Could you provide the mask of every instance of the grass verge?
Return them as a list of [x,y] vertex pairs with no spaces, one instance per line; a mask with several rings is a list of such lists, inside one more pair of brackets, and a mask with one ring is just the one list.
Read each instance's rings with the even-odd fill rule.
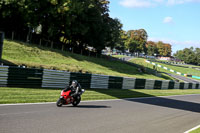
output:
[[112,57],[119,58],[129,57],[130,56],[122,55],[112,55]]
[[[167,64],[157,62],[153,62],[155,63],[166,67],[176,71],[176,72],[180,72],[182,73],[191,75],[200,76],[200,71],[192,68],[185,68],[177,65]],[[154,65],[150,64],[145,62],[145,59],[141,58],[135,58],[130,61],[130,62],[142,65],[145,67],[152,69],[153,69]],[[166,70],[162,68],[158,67],[156,67],[156,70],[160,72],[170,73],[175,74],[175,73],[168,70]],[[167,77],[163,77],[166,79],[170,77],[165,74],[162,74]],[[196,80],[198,80],[197,78]]]
[[[115,99],[129,98],[146,97],[166,96],[174,95],[178,95],[195,94],[200,94],[200,90],[195,89],[183,90],[175,90],[177,89],[171,90],[143,90],[145,89],[139,90],[134,89],[132,90],[123,90],[111,89],[107,90],[99,89],[89,89],[91,90],[86,90],[86,91],[82,96],[82,100],[96,100]],[[49,102],[56,102],[60,95],[60,90],[58,89],[43,89],[23,88],[14,88],[4,87],[0,87],[0,104],[20,103],[30,103]]]
[[[144,61],[147,59],[141,58],[134,58],[130,60],[130,62],[143,66],[146,68],[153,69],[151,70],[155,69],[152,67],[154,66]],[[161,73],[161,77],[167,80],[176,80],[176,79],[167,75],[168,74]],[[166,71],[162,71],[162,70],[158,68],[157,70],[160,72],[168,72]]]
[[189,132],[190,133],[200,133],[200,127],[196,129]]
[[25,65],[29,67],[43,68],[50,69],[63,70],[67,70],[71,72],[80,72],[80,71],[84,73],[86,72],[96,74],[101,74],[114,76],[129,77],[139,78],[164,80],[166,78],[161,78],[150,74],[144,73],[139,72],[137,68],[124,63],[119,61],[111,61],[106,59],[84,56],[64,51],[52,49],[36,45],[32,45],[20,42],[16,42],[7,40],[4,41],[3,53],[2,57],[5,62],[9,62],[18,65]]
[[[154,63],[159,64],[166,67],[176,71],[177,72],[179,72],[190,75],[200,76],[200,71],[193,68],[188,68],[190,67],[186,68],[181,66],[171,64],[167,64],[156,62]],[[160,71],[171,73],[171,72],[166,70],[162,68],[159,68]]]

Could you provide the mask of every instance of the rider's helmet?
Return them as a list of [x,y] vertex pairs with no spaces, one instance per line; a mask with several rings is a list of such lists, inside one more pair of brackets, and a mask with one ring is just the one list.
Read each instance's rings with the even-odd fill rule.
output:
[[76,87],[78,83],[77,80],[73,80],[72,82],[72,86],[75,87]]

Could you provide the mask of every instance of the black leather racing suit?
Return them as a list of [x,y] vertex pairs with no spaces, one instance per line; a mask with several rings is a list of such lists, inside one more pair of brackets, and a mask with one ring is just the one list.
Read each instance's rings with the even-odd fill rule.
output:
[[74,97],[76,97],[79,92],[81,92],[81,87],[79,83],[77,83],[77,84],[74,88],[71,84],[71,87],[70,85],[71,93],[70,95]]

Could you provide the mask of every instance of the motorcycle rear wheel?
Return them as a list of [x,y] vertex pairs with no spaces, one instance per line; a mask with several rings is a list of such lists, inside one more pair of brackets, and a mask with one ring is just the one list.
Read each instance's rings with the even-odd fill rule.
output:
[[72,104],[74,107],[78,105],[80,103],[81,99],[80,95],[79,97],[78,95],[73,102],[72,103]]
[[56,103],[57,107],[61,107],[63,105],[62,101],[63,100],[59,98],[57,102]]

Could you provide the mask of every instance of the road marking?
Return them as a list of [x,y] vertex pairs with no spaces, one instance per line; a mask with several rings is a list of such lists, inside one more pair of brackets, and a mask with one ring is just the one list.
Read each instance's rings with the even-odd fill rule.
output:
[[[95,100],[85,101],[81,101],[81,103],[96,102],[105,102],[114,101],[129,100],[134,100],[147,99],[162,98],[178,97],[187,96],[200,96],[200,94],[189,94],[187,95],[178,95],[166,96],[162,96],[148,97],[131,98],[117,99],[100,100]],[[40,103],[23,103],[9,104],[0,104],[0,108],[2,106],[9,106],[24,105],[35,105],[50,104],[54,104],[57,102],[44,102]]]
[[183,133],[190,133],[190,132],[199,128],[200,128],[200,125],[199,125]]

